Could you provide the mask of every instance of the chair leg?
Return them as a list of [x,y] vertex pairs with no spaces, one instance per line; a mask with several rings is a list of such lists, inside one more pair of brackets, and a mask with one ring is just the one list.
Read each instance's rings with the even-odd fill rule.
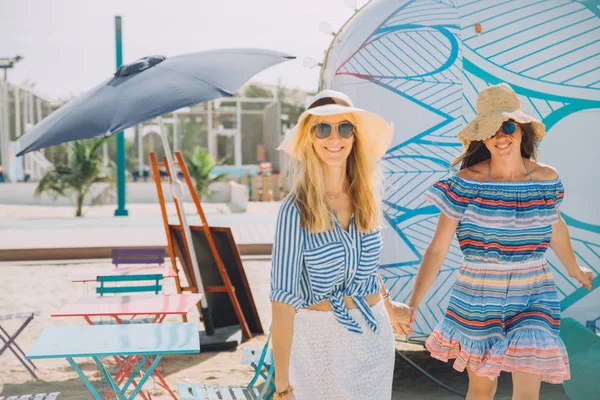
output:
[[[13,335],[12,339],[9,340],[20,353],[22,355],[23,359],[27,361],[34,369],[38,369],[32,361],[25,358],[26,356],[25,352],[24,352],[16,342],[16,338],[21,332],[33,317],[32,317]],[[10,336],[0,325],[0,330],[6,337],[10,338]],[[0,356],[4,350],[4,347],[2,351],[0,351]]]
[[[3,335],[0,335],[0,340],[4,341],[4,346],[0,350],[0,355],[8,349],[14,354],[21,363],[27,370],[35,379],[39,379],[35,373],[30,367],[27,363],[29,362],[33,367],[34,369],[38,369],[31,360],[27,360],[24,353],[20,347],[16,344],[15,340],[17,337],[33,319],[33,315],[24,322],[14,335],[10,336],[1,326],[0,329]],[[22,357],[13,347],[13,345],[24,355]],[[3,337],[4,334],[7,338]]]
[[269,367],[269,371],[265,380],[265,382],[259,396],[259,399],[263,400],[268,398],[271,396],[267,397],[267,393],[269,393],[270,395],[271,389],[271,385],[270,385],[272,378],[274,374],[274,363]]

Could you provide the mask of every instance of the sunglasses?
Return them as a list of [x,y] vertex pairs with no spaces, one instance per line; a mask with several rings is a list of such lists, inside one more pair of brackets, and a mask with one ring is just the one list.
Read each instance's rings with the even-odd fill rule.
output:
[[[515,133],[516,131],[516,124],[512,121],[507,121],[502,124],[501,128],[504,134],[505,133],[507,135],[511,135]],[[496,134],[495,133],[492,137],[492,138],[496,136]]]
[[353,136],[355,132],[355,127],[352,123],[348,122],[342,122],[338,124],[320,123],[316,124],[313,128],[316,137],[320,139],[324,139],[328,138],[331,134],[334,126],[336,128],[338,133],[341,138],[347,139]]

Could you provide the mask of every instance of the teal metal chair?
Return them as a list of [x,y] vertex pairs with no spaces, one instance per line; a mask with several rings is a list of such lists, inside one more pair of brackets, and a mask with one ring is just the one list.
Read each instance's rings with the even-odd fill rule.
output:
[[[268,338],[263,348],[245,348],[242,359],[242,363],[245,365],[249,365],[254,369],[255,374],[248,386],[253,386],[260,377],[270,384],[271,390],[268,395],[272,396],[276,389],[274,382],[274,369],[272,372],[270,367],[273,367],[274,363],[272,348],[270,348],[270,338],[271,334],[270,332]],[[267,377],[271,374],[271,378]]]
[[575,320],[571,318],[563,318],[561,322],[560,331],[560,336],[564,343],[568,353],[571,373],[571,379],[564,382],[563,387],[570,400],[583,400],[600,399],[600,382],[599,378],[600,358],[600,336]]
[[[181,400],[271,400],[275,392],[274,377],[274,364],[272,354],[272,349],[269,347],[271,334],[269,334],[267,341],[260,352],[250,349],[244,351],[243,363],[251,365],[255,371],[254,376],[246,387],[235,386],[188,384],[178,384],[179,395]],[[260,378],[264,379],[262,390],[255,386]]]
[[[96,293],[103,297],[106,294],[143,293],[145,292],[157,294],[162,291],[162,287],[161,283],[163,278],[163,274],[147,274],[145,275],[116,275],[98,276],[96,281],[100,284],[96,289]],[[138,283],[143,281],[152,282],[144,285],[135,284],[131,285],[107,286],[104,284],[109,283],[121,284],[124,283]]]
[[[96,289],[96,293],[102,297],[106,294],[148,293],[159,294],[163,288],[162,286],[163,274],[146,274],[144,275],[119,275],[97,276],[97,282],[99,285]],[[130,319],[121,319],[122,323],[151,323],[154,317],[140,318],[135,318],[135,316]],[[107,321],[101,320],[95,324],[113,324],[116,322],[112,319]],[[141,286],[139,282],[147,282]],[[107,286],[106,284],[115,284],[115,286],[111,285]]]

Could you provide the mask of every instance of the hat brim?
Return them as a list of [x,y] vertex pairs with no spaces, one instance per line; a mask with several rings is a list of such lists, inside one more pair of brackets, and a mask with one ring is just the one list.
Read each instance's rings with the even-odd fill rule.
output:
[[358,128],[357,133],[357,137],[366,144],[366,148],[371,158],[377,160],[381,159],[388,149],[393,138],[393,124],[386,121],[378,115],[362,109],[336,104],[330,104],[306,110],[299,118],[298,123],[289,131],[278,149],[284,151],[294,158],[301,159],[301,155],[295,150],[299,139],[298,130],[306,118],[311,115],[320,116],[325,116],[345,114],[351,114],[355,120]]
[[469,148],[471,141],[481,141],[492,138],[505,121],[512,120],[520,124],[531,124],[533,128],[535,136],[538,141],[545,137],[546,133],[544,124],[538,120],[526,114],[521,110],[497,110],[492,113],[479,115],[462,129],[458,134],[459,139],[465,148]]

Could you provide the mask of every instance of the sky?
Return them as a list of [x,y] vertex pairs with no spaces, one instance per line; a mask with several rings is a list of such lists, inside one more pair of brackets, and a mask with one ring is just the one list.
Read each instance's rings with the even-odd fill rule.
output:
[[[128,63],[148,55],[172,55],[219,48],[252,47],[283,51],[298,58],[275,66],[255,76],[252,81],[276,85],[281,78],[283,86],[316,92],[318,86],[319,68],[308,69],[303,66],[304,57],[310,56],[321,62],[333,36],[319,32],[319,23],[328,21],[336,31],[353,15],[353,10],[347,7],[344,0],[54,0],[0,0],[0,58],[20,55],[25,58],[8,71],[8,81],[17,84],[34,81],[36,92],[49,100],[64,99],[79,95],[109,77],[116,69],[115,50],[114,16],[121,15],[123,23],[123,62]],[[365,4],[367,0],[357,0],[358,7]]]

